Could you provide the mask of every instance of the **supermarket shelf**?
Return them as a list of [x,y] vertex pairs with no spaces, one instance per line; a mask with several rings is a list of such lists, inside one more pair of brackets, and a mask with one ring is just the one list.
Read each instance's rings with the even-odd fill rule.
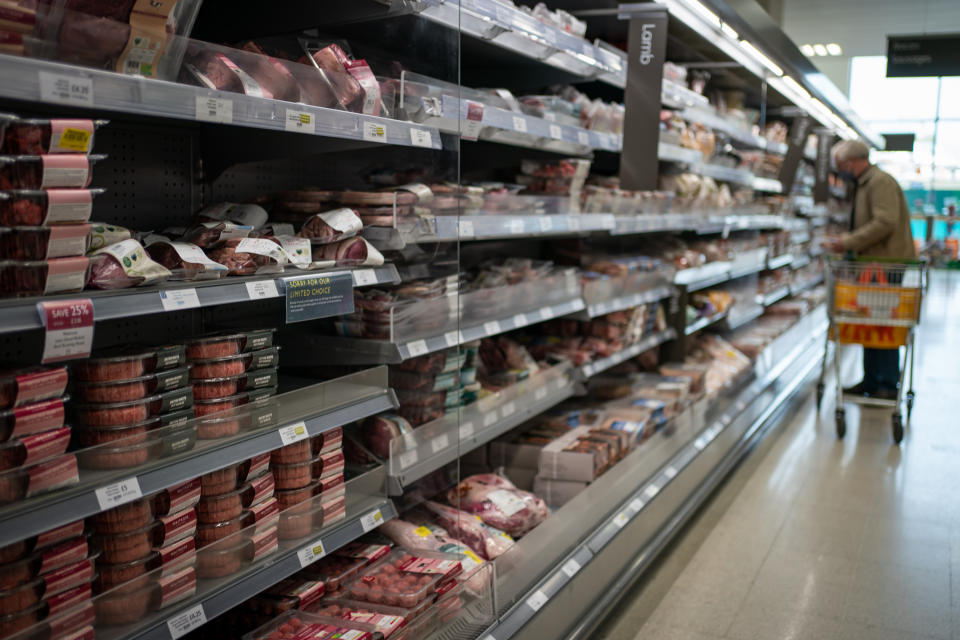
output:
[[703,162],[703,155],[700,151],[686,148],[676,145],[660,142],[658,145],[658,158],[662,161],[680,162],[694,164]]
[[614,367],[650,349],[676,338],[676,333],[673,328],[648,335],[640,341],[612,355],[581,366],[578,371],[578,377],[583,380]]
[[661,300],[670,297],[677,292],[673,287],[663,286],[642,292],[629,294],[600,302],[590,304],[582,311],[571,315],[570,317],[581,320],[587,320],[613,312]]
[[811,263],[811,257],[806,254],[800,254],[802,255],[795,256],[793,261],[791,263],[791,268],[795,270],[805,267]]
[[684,214],[676,213],[669,214],[616,215],[614,222],[614,227],[610,234],[615,235],[620,235],[661,232],[666,231],[680,231],[696,229],[702,220],[702,216],[695,214]]
[[696,291],[728,281],[730,278],[730,271],[731,263],[724,260],[705,264],[699,267],[695,267],[678,271],[674,280],[675,284],[686,286],[688,292]]
[[504,318],[489,320],[483,323],[445,332],[441,334],[403,342],[315,335],[311,333],[299,333],[297,337],[303,347],[296,352],[284,354],[284,362],[295,366],[302,365],[308,366],[316,364],[314,356],[322,352],[328,364],[395,364],[410,358],[454,347],[460,344],[503,333],[582,310],[586,306],[581,297]]
[[[379,144],[383,143],[401,146],[419,146],[437,149],[443,148],[438,130],[413,123],[296,103],[250,96],[41,60],[0,54],[0,97],[58,105],[63,104],[131,114],[139,117],[150,116],[200,122],[213,122],[283,132],[287,130],[288,112],[310,114],[315,124],[313,135]],[[89,86],[89,100],[59,100],[41,91],[41,73],[77,81]],[[220,102],[211,117],[206,103],[211,100]],[[377,127],[382,131],[371,141],[367,127]]]
[[776,179],[760,177],[761,176],[754,176],[751,185],[754,190],[775,193],[782,193],[783,189],[782,183]]
[[792,264],[796,258],[791,254],[785,254],[775,257],[768,257],[767,262],[767,269],[772,270],[784,267]]
[[[198,440],[194,449],[176,457],[125,470],[91,473],[83,484],[57,492],[44,494],[0,508],[0,547],[4,546],[58,526],[101,512],[98,491],[123,483],[130,485],[135,481],[140,493],[145,496],[207,473],[283,446],[281,431],[284,427],[303,421],[309,437],[387,410],[395,409],[398,405],[394,394],[387,386],[386,366],[277,396],[275,415],[271,416],[274,427],[258,430],[229,439]],[[374,381],[380,386],[371,386]]]
[[718,180],[752,187],[755,179],[754,175],[750,172],[746,170],[733,168],[709,163],[702,163],[690,168],[691,170],[703,176],[712,178]]
[[709,100],[704,96],[691,90],[684,86],[666,79],[662,82],[661,100],[664,106],[675,109],[683,109],[695,107],[709,108]]
[[[603,615],[597,601],[605,604],[619,597],[733,466],[757,437],[772,427],[771,417],[794,395],[819,362],[826,324],[822,307],[801,320],[764,350],[747,379],[724,397],[696,403],[568,503],[551,514],[546,526],[538,527],[518,542],[517,547],[498,559],[498,595],[500,619],[478,635],[482,638],[529,640],[546,637],[567,637],[569,630],[589,616]],[[638,475],[637,469],[650,469],[651,473]],[[599,594],[584,599],[583,594]]]
[[764,306],[759,305],[752,305],[748,310],[741,310],[735,309],[728,313],[725,325],[725,329],[729,331],[734,331],[752,322],[762,316],[764,312]]
[[727,319],[728,311],[723,311],[708,317],[703,317],[686,326],[684,331],[685,335],[690,336],[710,326],[718,323]]
[[790,288],[787,286],[783,286],[765,295],[757,295],[757,303],[762,305],[764,307],[768,307],[782,300],[790,295]]
[[712,106],[706,105],[688,106],[682,110],[681,115],[685,120],[699,123],[705,126],[726,134],[735,141],[747,146],[778,154],[785,154],[787,150],[787,144],[771,142],[734,122],[718,114]]
[[485,215],[435,216],[431,223],[408,229],[399,229],[384,227],[367,227],[363,233],[365,238],[380,249],[399,250],[410,244],[511,238],[544,237],[596,232],[611,232],[615,227],[615,217],[611,214],[546,214],[542,215]]
[[487,443],[520,424],[560,403],[574,394],[575,386],[571,365],[567,363],[542,371],[526,380],[451,413],[443,418],[420,426],[409,436],[394,441],[388,468],[388,490],[391,495],[402,495],[404,487],[451,462],[468,451]]
[[[399,516],[391,499],[375,495],[383,481],[383,469],[381,468],[347,483],[347,515],[345,519],[297,540],[283,541],[277,551],[259,560],[246,570],[225,578],[200,580],[197,595],[177,605],[148,616],[127,628],[98,630],[97,637],[103,640],[173,640],[181,636],[172,634],[170,623],[201,606],[206,622],[236,607],[237,603],[243,602],[296,573],[304,567],[301,552],[321,544],[325,555],[355,540],[377,526]],[[357,487],[358,481],[363,483],[363,487]]]
[[[42,297],[43,301],[67,300],[88,298],[93,301],[95,321],[112,320],[193,308],[201,308],[284,296],[285,287],[284,278],[303,276],[353,273],[354,287],[400,283],[400,279],[395,265],[387,264],[380,267],[325,271],[309,271],[291,270],[282,275],[267,278],[263,276],[235,277],[212,281],[168,283],[161,286],[103,291],[85,291],[69,294]],[[0,334],[43,328],[36,305],[38,298],[0,300]],[[190,301],[180,307],[169,302],[169,292],[177,292],[180,296],[194,291],[196,295],[196,304]]]
[[795,285],[791,285],[790,290],[790,295],[795,296],[815,287],[824,281],[824,275],[821,274],[809,279]]

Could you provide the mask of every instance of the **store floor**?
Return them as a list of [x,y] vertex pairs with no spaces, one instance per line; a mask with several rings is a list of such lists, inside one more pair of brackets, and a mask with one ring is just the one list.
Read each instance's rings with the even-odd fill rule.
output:
[[[848,407],[848,432],[845,441],[836,440],[833,421],[834,397],[829,393],[818,416],[811,387],[782,420],[786,420],[746,458],[668,549],[649,574],[628,593],[592,638],[613,640],[826,639],[909,640],[927,638],[960,640],[960,272],[934,274],[925,305],[917,354],[918,398],[911,424],[901,448],[891,445],[889,411]],[[859,349],[850,347],[843,352],[843,378],[850,383],[858,380]]]

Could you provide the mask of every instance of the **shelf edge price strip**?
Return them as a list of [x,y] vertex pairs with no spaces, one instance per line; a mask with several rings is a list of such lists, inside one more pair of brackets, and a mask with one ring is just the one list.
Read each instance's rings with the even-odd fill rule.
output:
[[305,439],[310,436],[304,421],[300,421],[281,428],[278,431],[282,443],[286,446]]
[[318,540],[298,551],[298,558],[301,568],[303,568],[317,561],[325,556],[326,552],[322,540]]
[[139,499],[143,496],[139,483],[138,478],[136,476],[96,489],[95,494],[101,511],[105,511],[126,503]]
[[206,615],[202,603],[197,605],[167,620],[167,625],[170,635],[173,640],[177,640],[192,631],[207,623]]
[[361,520],[361,525],[365,533],[377,527],[384,522],[384,518],[380,509],[376,509],[376,510],[364,516]]

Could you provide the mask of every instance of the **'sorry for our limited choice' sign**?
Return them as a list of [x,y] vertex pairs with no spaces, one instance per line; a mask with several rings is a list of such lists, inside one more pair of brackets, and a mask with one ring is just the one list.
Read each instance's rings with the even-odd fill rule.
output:
[[353,286],[353,276],[349,273],[321,274],[284,278],[286,309],[286,323],[293,323],[352,313],[354,309]]

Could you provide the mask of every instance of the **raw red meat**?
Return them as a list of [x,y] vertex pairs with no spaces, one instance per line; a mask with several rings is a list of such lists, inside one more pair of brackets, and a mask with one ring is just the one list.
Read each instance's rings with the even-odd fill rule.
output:
[[242,55],[238,56],[239,65],[256,80],[259,84],[270,92],[275,99],[296,102],[300,101],[300,87],[290,70],[283,62],[269,56],[259,45],[252,41],[247,41],[239,48],[258,56],[248,55]]
[[[283,253],[282,248],[271,239],[260,239],[232,238],[219,247],[208,252],[208,256],[215,262],[222,264],[228,268],[228,273],[232,275],[248,275],[256,273],[262,267],[286,263],[281,257]],[[271,243],[276,245],[275,257],[258,253],[243,251],[249,246],[252,250],[255,246],[263,243]]]
[[434,514],[436,522],[450,534],[468,546],[484,559],[491,560],[506,552],[514,545],[514,541],[503,532],[493,528],[476,519],[473,515],[449,506],[432,501],[427,501],[424,506]]
[[100,249],[92,255],[89,275],[86,283],[88,287],[99,289],[112,289],[127,288],[166,280],[172,275],[166,268],[152,260],[137,241],[130,239]]
[[130,35],[130,26],[128,22],[134,0],[123,0],[119,2],[99,2],[95,0],[79,0],[67,3],[59,34],[59,58],[64,61],[105,68],[112,68],[117,57],[123,52]]
[[211,88],[238,93],[245,93],[243,83],[240,78],[227,64],[233,64],[226,55],[208,50],[203,50],[192,53],[188,52],[188,60],[185,66],[204,84]]
[[338,209],[323,213],[319,213],[309,218],[300,230],[297,235],[304,238],[309,238],[319,244],[327,244],[355,236],[363,229],[363,223],[353,209]]
[[316,248],[313,252],[313,258],[314,262],[335,261],[337,266],[351,266],[356,265],[377,266],[382,265],[384,260],[382,254],[363,238],[351,238]]
[[391,414],[382,414],[368,419],[363,423],[362,436],[363,444],[369,448],[373,453],[382,459],[389,459],[390,449],[390,443],[393,439],[412,432],[412,427],[402,416]]
[[462,510],[477,515],[487,524],[516,537],[523,535],[545,520],[548,515],[548,509],[543,500],[531,493],[519,490],[507,480],[494,474],[482,474],[468,477],[447,493],[447,499],[451,504],[459,505]]
[[346,67],[349,61],[348,57],[342,49],[334,43],[320,50],[312,53],[311,57],[317,67],[321,70],[332,87],[338,103],[345,109],[358,112],[362,110],[364,91],[361,85],[349,72]]

